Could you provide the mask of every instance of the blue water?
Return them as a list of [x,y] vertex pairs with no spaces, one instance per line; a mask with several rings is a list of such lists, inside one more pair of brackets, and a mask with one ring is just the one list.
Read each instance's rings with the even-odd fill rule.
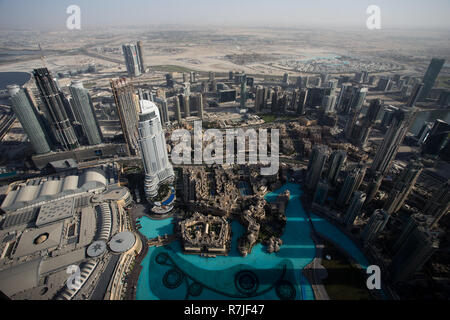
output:
[[[180,243],[177,241],[165,247],[151,248],[142,263],[143,270],[138,281],[136,299],[141,300],[168,299],[172,300],[191,299],[205,299],[209,300],[232,299],[257,299],[276,300],[282,298],[289,298],[299,300],[314,300],[312,288],[302,274],[303,268],[311,262],[315,255],[315,246],[310,236],[311,228],[300,200],[302,192],[300,185],[288,183],[275,192],[267,194],[265,198],[269,203],[275,201],[278,195],[289,189],[291,193],[290,200],[286,210],[287,222],[285,231],[282,237],[283,243],[279,252],[275,254],[268,254],[261,244],[254,247],[251,254],[244,258],[240,256],[237,247],[237,239],[244,233],[244,228],[236,221],[232,221],[232,247],[228,257],[205,258],[195,255],[183,255]],[[334,226],[326,221],[312,214],[312,221],[318,232],[339,245],[362,266],[366,268],[368,263],[364,256],[352,242]],[[173,229],[172,219],[157,221],[144,217],[139,220],[143,228],[139,230],[149,239],[166,234],[171,234]],[[249,282],[243,281],[241,286],[241,279],[247,280],[250,278]]]

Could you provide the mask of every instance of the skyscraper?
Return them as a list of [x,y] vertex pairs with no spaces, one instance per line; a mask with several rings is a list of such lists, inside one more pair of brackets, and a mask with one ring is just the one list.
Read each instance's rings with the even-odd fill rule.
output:
[[256,89],[255,100],[255,111],[257,112],[261,112],[264,108],[267,102],[266,101],[267,93],[266,95],[267,89],[261,86],[258,86]]
[[429,135],[422,148],[422,152],[429,155],[438,156],[441,152],[450,142],[450,124],[442,120],[437,119],[434,124],[432,129]]
[[323,205],[325,203],[328,193],[329,188],[328,183],[326,180],[321,180],[318,184],[313,198],[313,202]]
[[71,86],[69,87],[72,97],[74,111],[76,112],[81,123],[83,131],[88,141],[89,145],[97,145],[102,143],[102,134],[96,117],[94,108],[91,97],[88,91],[84,87],[82,81],[73,81]]
[[406,105],[406,107],[413,108],[418,101],[422,91],[424,87],[424,84],[422,83],[418,84],[417,83],[412,91],[408,101]]
[[181,108],[180,104],[180,100],[178,96],[175,96],[174,100],[175,102],[176,116],[176,120],[180,123],[182,121]]
[[385,227],[389,221],[390,215],[385,212],[385,211],[381,209],[376,209],[370,218],[369,221],[365,227],[362,232],[362,237],[364,244],[364,246],[368,246]]
[[392,252],[396,253],[405,242],[406,240],[415,229],[419,226],[427,226],[430,217],[420,213],[416,214],[414,214],[408,217],[406,221],[403,226],[402,230],[399,236],[395,242],[392,248]]
[[138,41],[137,44],[138,55],[140,62],[140,70],[142,74],[146,73],[146,70],[144,58],[144,54],[142,41]]
[[433,217],[433,220],[430,227],[435,228],[438,226],[439,222],[450,210],[450,181],[447,181],[444,185],[439,188],[433,195],[427,203],[424,209],[424,213],[429,215]]
[[424,86],[420,95],[419,100],[419,101],[423,101],[428,98],[441,70],[445,63],[445,59],[441,59],[433,58],[424,76],[423,80]]
[[139,142],[145,173],[145,180],[144,184],[146,197],[150,201],[158,195],[158,190],[161,184],[166,183],[172,183],[175,175],[172,166],[169,161],[166,143],[164,133],[161,124],[159,111],[157,107],[152,101],[140,100],[139,127]]
[[75,132],[70,122],[66,109],[69,106],[63,94],[59,89],[58,85],[47,68],[42,68],[40,69],[35,69],[33,73],[44,109],[44,113],[50,125],[54,135],[61,147],[65,150],[73,150],[80,146]]
[[337,183],[337,180],[342,169],[345,163],[347,157],[347,153],[345,151],[341,150],[337,150],[332,153],[330,160],[330,165],[328,173],[328,179],[330,183],[335,184]]
[[246,107],[247,94],[246,85],[246,80],[247,78],[245,74],[244,73],[241,83],[241,92],[240,103],[240,107],[241,109],[245,109]]
[[307,188],[311,191],[314,192],[316,189],[326,162],[328,157],[328,147],[321,145],[316,145],[312,150],[311,156],[310,156],[306,179]]
[[308,89],[301,89],[299,92],[298,102],[297,109],[297,114],[300,115],[305,115],[306,113],[306,102],[308,98]]
[[346,226],[351,226],[353,225],[356,218],[359,214],[363,205],[364,204],[366,199],[366,195],[365,193],[360,191],[356,191],[353,196],[344,218],[344,222]]
[[361,164],[349,171],[340,192],[337,201],[337,206],[344,207],[348,203],[353,194],[360,186],[364,178],[366,171],[366,167]]
[[418,161],[412,160],[408,165],[402,172],[398,178],[397,178],[393,188],[389,194],[389,196],[385,204],[384,209],[388,214],[395,213],[401,209],[407,198],[411,192],[415,184],[423,169],[423,165]]
[[121,79],[111,80],[110,82],[122,128],[122,129],[128,149],[128,153],[133,156],[138,155],[139,150],[138,139],[138,99],[134,91],[133,85],[127,79],[123,78]]
[[372,173],[378,172],[383,176],[387,173],[396,157],[399,148],[410,127],[415,114],[411,111],[403,109],[400,109],[393,112],[393,120],[387,132],[381,145],[377,150],[371,169]]
[[127,45],[123,45],[122,48],[125,60],[127,70],[130,77],[137,77],[141,75],[142,71],[142,65],[140,59],[138,45],[128,44]]
[[417,226],[411,231],[394,257],[389,268],[393,282],[398,282],[407,280],[423,267],[423,266],[439,248],[439,233],[431,230],[425,226]]
[[20,88],[18,85],[12,85],[7,87],[11,98],[13,112],[17,117],[29,139],[34,151],[38,154],[44,154],[51,151],[50,145],[50,141],[40,119],[40,116],[32,106],[26,94],[25,90]]

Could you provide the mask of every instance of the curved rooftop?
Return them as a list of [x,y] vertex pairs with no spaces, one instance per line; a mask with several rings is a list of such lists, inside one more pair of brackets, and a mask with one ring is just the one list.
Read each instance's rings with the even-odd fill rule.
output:
[[92,258],[94,258],[98,257],[102,255],[106,252],[107,248],[106,242],[104,241],[95,241],[88,247],[87,251],[87,255]]
[[122,253],[126,252],[131,249],[134,245],[136,241],[136,237],[135,234],[129,231],[124,231],[126,232],[122,232],[115,235],[108,244],[111,250],[116,253]]

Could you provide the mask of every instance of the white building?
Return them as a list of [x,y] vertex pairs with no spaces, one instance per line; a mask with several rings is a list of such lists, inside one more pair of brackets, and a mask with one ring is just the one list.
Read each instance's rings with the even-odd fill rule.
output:
[[164,133],[162,127],[160,114],[158,108],[153,102],[141,99],[140,103],[139,124],[138,128],[139,134],[139,143],[141,150],[142,158],[146,175],[145,180],[145,191],[147,199],[151,199],[157,196],[159,187],[164,182],[172,183],[174,178],[174,172],[171,164],[168,158],[168,153]]

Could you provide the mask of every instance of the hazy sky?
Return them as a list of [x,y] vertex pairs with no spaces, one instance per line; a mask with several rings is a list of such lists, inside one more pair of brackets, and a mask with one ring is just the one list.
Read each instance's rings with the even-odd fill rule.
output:
[[377,5],[381,8],[382,28],[411,27],[417,28],[428,27],[450,28],[450,0],[306,0],[178,0],[21,0],[0,0],[0,29],[18,29],[65,28],[65,22],[67,18],[66,9],[71,3],[80,6],[82,27],[118,25],[151,25],[174,24],[207,25],[295,26],[347,26],[364,27],[368,16],[365,11],[369,5]]

